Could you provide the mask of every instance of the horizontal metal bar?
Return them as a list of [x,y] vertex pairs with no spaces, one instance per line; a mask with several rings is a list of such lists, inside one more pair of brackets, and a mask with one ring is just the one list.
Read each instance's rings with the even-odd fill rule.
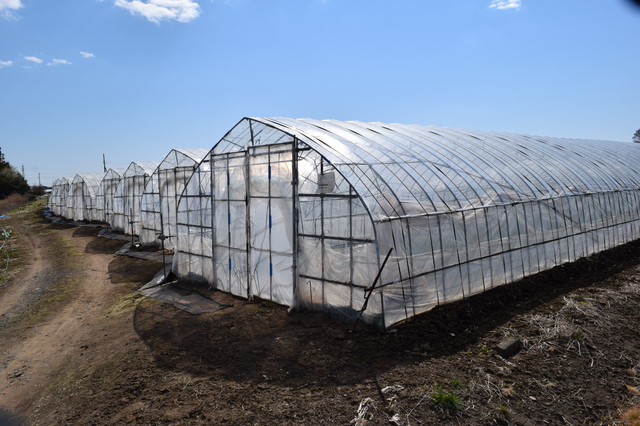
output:
[[353,238],[347,237],[329,236],[325,236],[310,234],[299,233],[298,235],[302,237],[322,240],[331,239],[329,240],[344,241],[348,241],[362,243],[373,243],[375,240],[367,239]]
[[352,194],[341,194],[323,193],[317,194],[319,193],[299,193],[298,195],[299,197],[320,198],[346,198],[350,199],[354,198],[358,198],[358,195]]

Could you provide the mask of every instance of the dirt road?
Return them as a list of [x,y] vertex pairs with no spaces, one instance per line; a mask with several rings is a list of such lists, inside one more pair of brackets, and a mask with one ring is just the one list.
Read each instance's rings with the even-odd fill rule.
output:
[[[9,273],[0,277],[0,409],[31,425],[72,424],[350,424],[492,424],[633,424],[631,418],[640,414],[640,373],[640,243],[455,304],[442,307],[384,334],[362,328],[350,334],[350,327],[323,314],[295,312],[261,301],[248,302],[198,287],[196,291],[233,307],[197,316],[137,295],[136,291],[160,269],[160,264],[114,255],[122,243],[97,237],[98,228],[51,225],[37,211],[12,214],[0,226],[12,226],[20,252]],[[494,347],[506,338],[515,338],[523,345],[519,353],[506,359],[498,355]],[[195,289],[183,284],[184,292]]]
[[[85,368],[82,356],[93,346],[103,346],[104,337],[121,334],[109,328],[105,318],[123,288],[118,288],[118,261],[114,254],[123,242],[96,239],[98,229],[93,227],[81,228],[51,224],[32,212],[23,212],[12,215],[3,225],[12,227],[25,262],[14,272],[18,275],[0,289],[0,335],[2,339],[2,374],[0,378],[0,408],[4,408],[20,418],[39,419],[38,412],[43,400],[52,398],[47,393],[50,387],[75,368]],[[142,272],[148,276],[150,268],[156,273],[159,265],[144,265]],[[97,351],[94,356],[108,355],[108,351]],[[134,280],[140,278],[139,274],[133,274]],[[136,263],[125,259],[127,263]]]

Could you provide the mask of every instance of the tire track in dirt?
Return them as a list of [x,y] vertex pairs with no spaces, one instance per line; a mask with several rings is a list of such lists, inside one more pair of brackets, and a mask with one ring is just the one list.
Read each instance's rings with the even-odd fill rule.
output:
[[9,343],[10,358],[2,363],[3,370],[0,377],[0,407],[8,407],[17,415],[24,418],[27,412],[40,397],[42,391],[46,389],[47,385],[57,378],[59,373],[68,369],[70,361],[88,346],[84,343],[90,340],[95,332],[95,323],[108,305],[113,288],[109,279],[108,265],[115,255],[107,254],[86,253],[86,246],[92,237],[76,236],[74,228],[57,231],[59,236],[83,253],[81,264],[72,265],[71,270],[61,271],[60,266],[43,254],[42,245],[48,242],[43,240],[44,233],[25,227],[20,227],[34,253],[34,260],[24,272],[22,276],[15,279],[11,289],[0,300],[4,310],[17,310],[29,289],[39,285],[39,276],[42,274],[60,279],[64,277],[80,280],[76,292],[63,308],[53,313],[42,323],[31,329],[29,334],[22,339]]
[[12,284],[0,297],[0,317],[8,315],[13,308],[19,304],[20,300],[24,298],[25,293],[30,290],[29,284],[39,272],[43,270],[43,252],[41,244],[36,241],[27,227],[18,224],[16,227],[19,235],[24,236],[28,245],[28,251],[31,255],[32,260],[27,265],[27,269],[22,272],[25,278],[13,280]]

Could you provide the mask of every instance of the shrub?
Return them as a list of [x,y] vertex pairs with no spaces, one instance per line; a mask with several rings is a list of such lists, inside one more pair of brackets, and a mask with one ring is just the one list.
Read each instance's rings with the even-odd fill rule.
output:
[[0,215],[3,215],[16,208],[26,204],[28,201],[28,197],[23,194],[14,193],[3,199],[0,202]]

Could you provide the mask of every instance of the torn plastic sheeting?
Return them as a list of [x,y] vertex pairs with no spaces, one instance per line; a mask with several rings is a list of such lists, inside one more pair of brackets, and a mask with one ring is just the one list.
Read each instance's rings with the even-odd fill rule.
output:
[[[156,262],[163,263],[163,254],[159,253],[147,251],[139,251],[131,250],[131,243],[126,243],[123,247],[116,252],[117,255],[121,255]],[[167,264],[171,264],[173,260],[173,255],[164,254],[164,262]]]
[[139,290],[140,294],[153,299],[171,304],[175,307],[194,315],[217,311],[229,307],[229,305],[222,304],[212,299],[207,298],[197,293],[192,293],[188,295],[183,295],[177,292],[172,285],[169,284],[150,288],[145,290]]
[[160,270],[150,282],[138,290],[138,293],[150,298],[173,305],[177,308],[194,315],[217,311],[231,306],[216,301],[206,297],[196,292],[192,292],[187,295],[182,294],[170,283],[165,283],[164,271]]

